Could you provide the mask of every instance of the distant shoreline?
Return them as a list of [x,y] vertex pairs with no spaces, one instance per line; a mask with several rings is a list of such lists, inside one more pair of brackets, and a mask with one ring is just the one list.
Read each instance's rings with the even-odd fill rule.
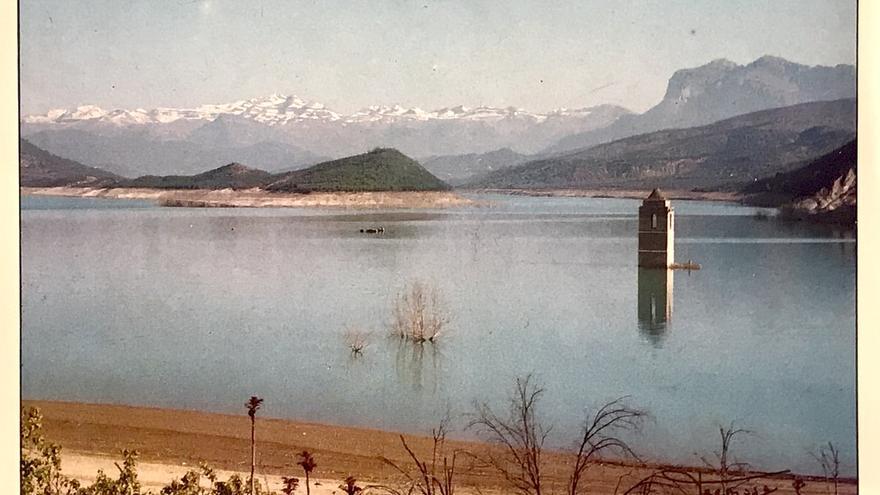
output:
[[[467,192],[501,194],[521,196],[542,197],[580,197],[603,198],[644,199],[651,191],[647,189],[559,189],[554,188],[542,189],[481,189],[472,189]],[[742,194],[735,192],[702,192],[683,190],[663,190],[664,195],[671,200],[696,200],[741,203],[744,198]]]
[[162,206],[181,207],[257,208],[264,207],[330,207],[371,209],[388,208],[444,208],[474,205],[478,203],[449,191],[334,192],[291,193],[271,192],[259,189],[247,189],[243,190],[223,189],[214,190],[200,189],[108,188],[68,187],[20,187],[20,193],[24,195],[152,200]]
[[[44,417],[43,423],[48,441],[60,444],[66,457],[86,457],[92,459],[118,458],[122,448],[138,449],[142,463],[195,467],[203,460],[214,468],[242,472],[246,471],[249,452],[249,420],[245,413],[236,415],[151,407],[34,400],[22,400],[22,407],[38,406]],[[273,476],[302,474],[295,464],[294,454],[303,449],[312,451],[318,461],[317,476],[324,479],[341,479],[351,474],[366,484],[389,481],[396,473],[378,458],[382,456],[398,463],[407,464],[407,456],[400,443],[399,432],[263,417],[257,417],[257,443],[260,473]],[[643,468],[632,463],[598,462],[588,473],[592,493],[610,495],[620,491],[617,483],[638,480],[659,464],[650,464]],[[479,468],[471,473],[460,472],[456,477],[462,493],[474,493],[474,488],[504,494],[504,481],[493,471]],[[571,456],[553,451],[545,451],[546,473],[551,479],[565,479]],[[488,444],[472,441],[448,440],[448,448],[478,452],[496,448]],[[407,441],[416,452],[430,454],[431,440],[428,436],[406,434]],[[793,474],[760,481],[781,488],[780,493],[789,493]],[[87,468],[80,472],[72,472],[62,464],[62,471],[71,476],[84,477],[95,474],[89,470],[95,462],[77,462]],[[855,479],[841,479],[841,494],[856,493]],[[819,476],[801,476],[815,489],[823,484]],[[709,472],[704,468],[687,467],[690,472]],[[425,425],[425,435],[429,435],[432,425]]]
[[[62,187],[21,187],[20,192],[25,195],[154,200],[163,206],[194,207],[322,207],[367,208],[440,208],[476,205],[480,203],[464,197],[460,194],[476,193],[534,197],[643,199],[651,191],[640,189],[461,189],[449,191],[331,192],[293,193],[271,192],[260,189],[168,189],[146,188],[105,188],[60,186]],[[745,196],[735,192],[700,192],[684,190],[664,190],[664,194],[671,200],[691,200],[742,203]]]

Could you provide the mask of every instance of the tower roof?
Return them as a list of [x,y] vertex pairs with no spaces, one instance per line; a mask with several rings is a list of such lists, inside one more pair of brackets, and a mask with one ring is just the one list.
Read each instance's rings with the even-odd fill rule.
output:
[[664,200],[666,199],[665,195],[661,192],[659,188],[654,188],[650,194],[647,198],[647,199],[652,200]]

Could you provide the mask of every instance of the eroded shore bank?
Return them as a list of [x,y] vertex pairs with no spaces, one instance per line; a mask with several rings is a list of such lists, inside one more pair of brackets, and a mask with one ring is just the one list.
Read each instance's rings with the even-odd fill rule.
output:
[[26,195],[152,200],[165,206],[202,207],[330,207],[370,209],[379,208],[443,208],[472,205],[477,203],[453,192],[443,191],[353,192],[276,193],[258,189],[236,190],[229,189],[213,190],[161,189],[137,188],[93,188],[59,187],[36,188],[22,187],[20,193]]
[[[605,198],[644,199],[650,191],[645,189],[476,189],[469,192],[499,194],[538,197],[580,197]],[[692,200],[734,202],[741,202],[743,198],[742,194],[735,192],[726,192],[720,191],[706,192],[683,190],[671,190],[663,189],[664,196],[672,200]]]
[[[268,192],[260,189],[235,190],[229,189],[205,190],[133,188],[21,187],[19,193],[28,195],[151,200],[165,206],[200,207],[332,207],[369,209],[374,208],[441,208],[476,205],[481,203],[453,191],[407,192],[338,192],[328,193],[314,192],[309,194]],[[636,189],[480,189],[460,192],[499,194],[536,197],[578,197],[644,199],[648,191]],[[733,192],[698,192],[682,190],[663,190],[667,197],[676,200],[694,200],[728,202],[741,202],[744,196]]]

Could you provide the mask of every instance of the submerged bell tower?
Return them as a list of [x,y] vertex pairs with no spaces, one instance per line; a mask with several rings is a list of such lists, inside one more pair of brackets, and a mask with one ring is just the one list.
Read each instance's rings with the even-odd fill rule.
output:
[[638,232],[638,266],[644,268],[672,268],[674,261],[674,211],[669,201],[660,190],[655,188],[639,207]]

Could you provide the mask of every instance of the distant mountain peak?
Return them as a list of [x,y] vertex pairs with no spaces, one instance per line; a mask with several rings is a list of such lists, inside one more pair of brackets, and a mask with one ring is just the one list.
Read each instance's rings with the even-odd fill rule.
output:
[[545,150],[551,154],[580,149],[626,137],[659,130],[700,126],[732,117],[762,110],[816,101],[830,101],[855,97],[855,71],[852,65],[841,64],[834,67],[802,65],[773,55],[765,55],[743,66],[722,58],[699,66],[677,70],[669,79],[663,99],[656,105],[642,114],[624,116],[605,128],[569,135]]
[[630,113],[625,109],[611,105],[572,109],[562,108],[543,113],[535,113],[513,105],[502,108],[482,105],[478,106],[459,105],[428,111],[418,107],[406,107],[400,104],[384,105],[370,105],[348,115],[341,114],[327,108],[323,103],[281,93],[274,93],[269,95],[220,104],[205,104],[192,108],[159,107],[151,110],[139,108],[135,110],[117,109],[108,111],[94,105],[83,105],[73,109],[54,109],[42,115],[27,115],[21,121],[27,124],[74,124],[80,122],[92,122],[120,126],[173,123],[179,121],[215,121],[219,119],[240,118],[271,126],[308,122],[319,123],[390,123],[428,120],[494,122],[506,120],[524,120],[538,124],[550,117],[563,118],[584,118],[597,109],[613,108],[621,113]]
[[726,58],[717,58],[704,65],[704,67],[707,66],[715,67],[732,68],[737,66],[736,63]]
[[24,123],[41,124],[65,124],[88,121],[119,125],[162,124],[185,120],[197,120],[212,121],[224,116],[238,116],[271,126],[304,121],[340,121],[341,115],[326,108],[322,103],[306,100],[294,95],[275,94],[222,104],[205,104],[192,108],[180,108],[160,107],[150,110],[139,109],[135,110],[117,109],[107,111],[96,105],[82,105],[72,109],[54,109],[43,115],[29,115],[22,119]]
[[226,171],[235,174],[240,174],[249,172],[257,170],[237,162],[233,162],[217,169],[218,170]]
[[794,65],[801,65],[787,60],[781,57],[767,54],[760,57],[749,64],[749,65],[754,66],[771,66]]
[[[765,55],[748,64],[740,65],[725,59],[718,59],[698,67],[676,71],[669,82],[664,100],[680,101],[687,100],[699,95],[706,95],[703,99],[723,99],[747,106],[750,99],[776,99],[776,102],[767,106],[756,103],[751,107],[744,107],[740,113],[776,106],[783,106],[808,101],[837,99],[854,96],[854,84],[849,88],[834,88],[826,95],[809,93],[817,86],[817,82],[827,84],[823,71],[836,69],[819,66],[809,66],[796,63],[777,56]],[[845,71],[846,66],[839,66],[840,70]],[[730,116],[729,112],[721,117]],[[823,88],[827,93],[829,88]]]

